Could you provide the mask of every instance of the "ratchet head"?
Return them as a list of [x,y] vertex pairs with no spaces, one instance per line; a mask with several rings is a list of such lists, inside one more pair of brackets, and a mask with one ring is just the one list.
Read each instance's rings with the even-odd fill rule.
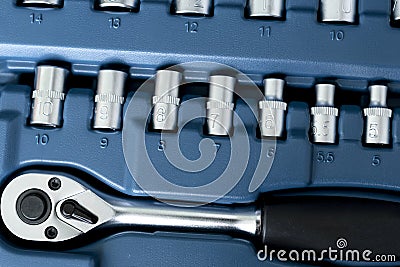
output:
[[41,241],[58,242],[71,239],[89,231],[113,219],[115,215],[114,209],[104,200],[74,180],[62,175],[56,175],[41,173],[27,173],[14,178],[5,188],[1,198],[1,213],[5,226],[16,236],[22,239],[33,241]]

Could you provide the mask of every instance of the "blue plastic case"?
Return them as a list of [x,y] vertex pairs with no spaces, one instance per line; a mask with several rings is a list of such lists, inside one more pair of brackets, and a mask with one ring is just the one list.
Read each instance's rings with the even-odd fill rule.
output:
[[[117,191],[132,196],[142,197],[147,195],[135,182],[126,165],[122,149],[122,132],[101,132],[92,129],[94,81],[101,67],[113,63],[128,65],[131,80],[124,110],[125,120],[132,119],[133,114],[126,114],[128,103],[142,81],[153,76],[157,70],[175,64],[196,61],[210,61],[228,65],[246,74],[260,87],[264,76],[277,74],[284,75],[287,85],[299,98],[290,96],[286,122],[286,139],[277,141],[275,160],[271,170],[263,184],[255,192],[249,192],[248,187],[259,157],[257,130],[257,120],[242,100],[237,99],[235,110],[245,123],[252,150],[248,167],[240,183],[217,203],[228,204],[255,202],[261,194],[277,190],[321,187],[378,189],[399,191],[400,155],[400,111],[395,101],[388,103],[395,108],[392,123],[392,146],[388,148],[370,148],[362,145],[363,121],[360,104],[343,96],[338,125],[338,143],[330,146],[311,144],[308,137],[310,118],[309,106],[313,101],[311,90],[317,81],[327,79],[336,83],[343,94],[367,94],[367,87],[370,82],[381,80],[389,81],[390,91],[395,94],[400,93],[400,68],[398,52],[400,29],[390,26],[391,0],[359,0],[358,9],[359,20],[356,25],[327,24],[318,22],[318,0],[286,0],[286,15],[284,21],[249,19],[244,16],[245,0],[214,0],[214,13],[212,17],[189,17],[170,14],[170,0],[141,1],[139,13],[106,12],[95,10],[91,0],[66,0],[62,9],[37,9],[17,6],[13,0],[2,0],[0,11],[0,83],[0,177],[4,180],[16,171],[33,167],[63,171],[70,168],[82,171]],[[237,266],[298,266],[294,263],[258,262],[254,248],[249,242],[224,236],[188,234],[124,232],[99,241],[91,245],[61,252],[36,250],[16,247],[6,239],[0,240],[0,266],[6,266]],[[70,63],[71,76],[77,77],[69,88],[64,107],[63,127],[55,129],[32,128],[29,122],[33,75],[36,65],[50,60]],[[149,156],[157,165],[157,170],[170,178],[173,182],[190,186],[207,183],[220,173],[221,166],[225,166],[230,154],[229,138],[206,136],[221,145],[214,163],[207,169],[194,174],[183,173],[173,167],[159,150],[160,134],[149,130],[146,134],[146,144]],[[198,118],[182,130],[180,137],[181,150],[189,158],[199,158],[198,144],[204,137],[204,120]],[[334,154],[334,161],[328,162],[318,160],[318,154]],[[198,96],[192,92],[183,96],[183,101]],[[134,151],[138,158],[138,169],[143,151]],[[381,162],[377,165],[372,163],[378,157]],[[107,148],[101,145],[107,138]],[[143,103],[150,104],[150,96]],[[164,192],[173,196],[175,192]]]

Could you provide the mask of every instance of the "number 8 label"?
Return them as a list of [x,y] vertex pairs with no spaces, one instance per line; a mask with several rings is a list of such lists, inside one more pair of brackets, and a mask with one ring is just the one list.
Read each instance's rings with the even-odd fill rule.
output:
[[165,121],[166,115],[165,116],[166,112],[166,111],[164,107],[160,107],[160,109],[159,107],[156,113],[157,115],[157,122],[161,122]]

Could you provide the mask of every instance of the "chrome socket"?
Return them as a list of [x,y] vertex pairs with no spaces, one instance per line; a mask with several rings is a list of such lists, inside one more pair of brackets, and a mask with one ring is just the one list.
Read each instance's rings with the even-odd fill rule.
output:
[[285,114],[287,107],[287,103],[282,101],[283,97],[283,92],[285,81],[281,79],[269,78],[264,80],[264,90],[265,100],[259,102],[259,123],[261,135],[263,137],[282,137],[284,133],[285,125]]
[[97,91],[96,90],[95,102],[94,119],[93,128],[101,130],[121,130],[122,113],[123,105],[125,101],[124,94],[124,89],[126,80],[128,75],[124,72],[115,70],[100,70],[98,78]]
[[369,107],[364,109],[363,112],[365,119],[365,129],[364,140],[366,144],[382,145],[386,145],[390,144],[390,120],[392,116],[392,110],[386,107],[387,90],[388,90],[387,86],[379,85],[373,85],[369,87],[370,95],[370,103]]
[[311,122],[311,141],[315,143],[322,143],[331,144],[335,143],[336,139],[336,132],[337,118],[339,114],[338,109],[334,107],[334,102],[335,86],[331,84],[316,84],[316,93],[317,97],[316,106],[311,108],[312,121]]
[[65,99],[65,84],[69,71],[63,68],[51,66],[40,66],[36,68],[35,83],[35,90],[33,91],[32,98],[31,117],[30,122],[32,125],[36,125],[48,127],[61,127],[63,116],[63,103]]
[[208,134],[212,135],[221,136],[225,136],[233,134],[233,113],[234,107],[233,98],[234,90],[236,83],[236,78],[228,76],[217,75],[210,77],[209,99],[206,105],[207,113],[206,111],[207,120],[207,124]]
[[180,102],[179,95],[179,87],[181,83],[182,79],[182,74],[179,72],[171,70],[161,70],[156,73],[155,88],[155,94],[152,99],[153,106],[153,116],[152,121],[153,125],[153,129],[158,130],[171,131],[175,131],[178,127],[178,114]]

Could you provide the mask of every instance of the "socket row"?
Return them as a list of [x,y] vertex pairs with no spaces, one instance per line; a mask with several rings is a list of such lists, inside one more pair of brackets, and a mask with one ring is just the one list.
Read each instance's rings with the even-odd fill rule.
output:
[[[358,20],[357,8],[358,4],[358,0],[319,0],[319,20],[323,22],[329,22],[355,24]],[[264,18],[282,20],[285,18],[285,0],[247,0],[245,10],[246,15],[251,18]],[[172,13],[177,15],[212,16],[214,7],[213,0],[173,0],[171,6]],[[94,3],[95,9],[104,10],[102,11],[139,12],[140,0],[99,0]],[[21,0],[17,2],[20,6],[60,8],[64,7],[64,0]],[[392,2],[392,12],[391,16],[394,23],[400,20],[400,8],[396,0]]]
[[[63,114],[63,104],[66,92],[65,85],[68,74],[68,70],[58,67],[45,65],[36,67],[35,88],[32,94],[32,102],[30,124],[46,127],[61,127]],[[95,104],[93,120],[93,128],[99,130],[121,130],[121,125],[123,105],[125,101],[124,89],[128,74],[122,71],[107,69],[99,70],[96,94],[94,100]],[[224,75],[211,75],[209,79],[209,95],[206,103],[207,131],[208,135],[223,136],[233,135],[234,97],[237,81],[235,77]],[[179,93],[179,88],[182,83],[183,76],[181,72],[173,70],[160,70],[156,73],[154,94],[152,98],[153,111],[151,124],[153,130],[175,132],[178,128],[178,118],[180,102]],[[284,136],[287,104],[283,99],[283,93],[285,86],[285,80],[276,78],[266,78],[264,82],[263,98],[258,102],[258,118],[261,137],[268,138],[279,138]],[[310,137],[312,142],[319,143],[332,144],[336,142],[338,109],[334,104],[335,94],[335,85],[326,83],[315,85],[316,95],[315,105],[311,108]],[[386,102],[388,87],[384,85],[373,85],[369,87],[370,93],[370,106],[362,110],[365,120],[364,143],[378,145],[390,145],[390,122],[392,115],[392,110],[387,107]]]

